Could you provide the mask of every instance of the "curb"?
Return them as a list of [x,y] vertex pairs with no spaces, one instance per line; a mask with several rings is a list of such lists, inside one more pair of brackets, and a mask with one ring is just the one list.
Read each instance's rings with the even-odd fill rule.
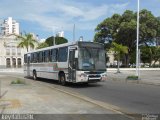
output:
[[7,72],[12,73],[19,73],[23,74],[25,72],[19,71],[1,71],[0,69],[0,73],[9,73]]
[[141,84],[151,85],[160,86],[160,83],[156,83],[148,82],[140,81],[140,85]]
[[[141,68],[138,70],[143,71],[160,71],[160,68]],[[128,71],[128,70],[132,71],[136,71],[136,68],[120,68],[121,71]],[[112,71],[117,71],[117,68],[107,68],[107,72]]]
[[108,80],[115,81],[123,82],[128,83],[134,83],[147,85],[151,85],[160,86],[160,83],[146,82],[143,80],[144,81],[140,80],[126,80],[125,78],[123,79],[121,78],[109,77],[108,76]]

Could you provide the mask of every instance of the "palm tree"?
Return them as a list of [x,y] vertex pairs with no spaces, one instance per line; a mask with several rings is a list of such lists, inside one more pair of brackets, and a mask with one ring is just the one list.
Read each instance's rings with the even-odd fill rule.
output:
[[33,34],[29,33],[27,34],[23,35],[25,36],[19,35],[15,35],[18,37],[16,38],[21,40],[19,44],[18,43],[18,47],[24,48],[24,46],[27,50],[28,53],[29,47],[34,48],[35,48],[35,44],[37,44],[38,43],[36,39],[34,38]]
[[116,42],[112,42],[112,46],[110,50],[115,52],[115,54],[117,61],[117,73],[120,73],[119,67],[120,59],[123,54],[127,54],[128,52],[128,47],[126,46],[120,45],[122,44],[117,44]]

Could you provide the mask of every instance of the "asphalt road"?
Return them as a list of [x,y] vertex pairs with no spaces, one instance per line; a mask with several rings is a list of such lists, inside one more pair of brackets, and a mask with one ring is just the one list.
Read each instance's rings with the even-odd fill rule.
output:
[[[52,86],[71,92],[79,93],[83,95],[91,98],[95,100],[101,101],[115,106],[119,107],[122,112],[129,113],[137,113],[141,114],[146,113],[152,113],[156,114],[160,113],[160,86],[150,85],[141,84],[129,83],[122,82],[116,81],[109,81],[97,83],[96,84],[82,85],[69,84],[68,86],[61,86],[57,84],[58,83],[52,80],[40,79],[38,81],[42,82],[45,84],[49,84],[47,85]],[[13,74],[13,76],[18,76],[22,77],[24,75],[18,74]]]
[[86,87],[80,88],[82,87],[78,87],[68,88],[71,90],[75,91],[92,98],[96,100],[102,101],[119,107],[121,110],[122,111],[126,113],[160,113],[160,87],[158,86],[144,85],[140,84],[126,83],[110,81],[106,81],[108,82],[99,83],[94,85],[95,84],[92,84]]

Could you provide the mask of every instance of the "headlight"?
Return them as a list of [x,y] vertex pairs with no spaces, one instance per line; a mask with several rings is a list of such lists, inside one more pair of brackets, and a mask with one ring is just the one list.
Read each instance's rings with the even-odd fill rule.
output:
[[82,74],[81,72],[80,77],[87,77],[87,74],[83,73]]
[[102,81],[107,80],[107,75],[108,74],[104,73],[102,74],[101,75],[101,79]]

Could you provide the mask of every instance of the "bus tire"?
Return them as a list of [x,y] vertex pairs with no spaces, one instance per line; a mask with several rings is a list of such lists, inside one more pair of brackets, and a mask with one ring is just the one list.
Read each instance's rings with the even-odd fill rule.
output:
[[35,70],[33,72],[33,79],[36,80],[37,80],[37,74]]
[[60,75],[60,81],[61,85],[65,86],[66,85],[65,74],[63,73],[61,74]]

